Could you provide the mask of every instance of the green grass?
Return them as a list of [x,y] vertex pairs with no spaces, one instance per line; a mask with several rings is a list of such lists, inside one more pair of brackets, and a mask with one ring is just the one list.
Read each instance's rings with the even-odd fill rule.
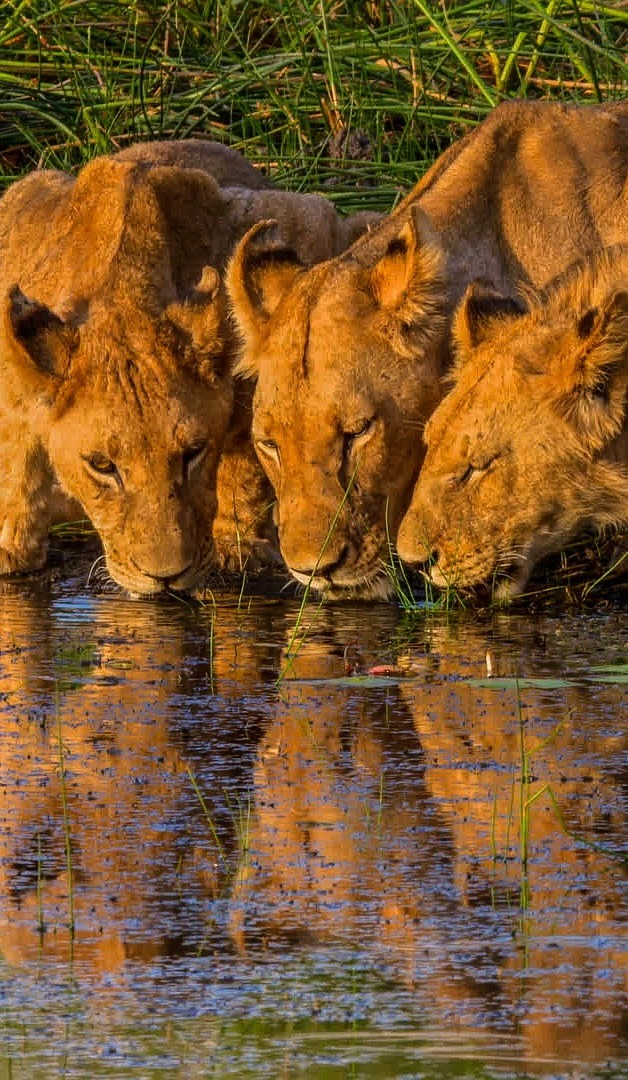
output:
[[409,617],[435,610],[456,611],[507,607],[512,610],[531,610],[542,611],[586,606],[597,608],[610,599],[625,599],[628,587],[628,533],[610,531],[596,535],[583,536],[570,544],[561,552],[548,556],[538,564],[524,592],[506,600],[498,596],[492,588],[481,587],[464,589],[456,586],[454,574],[450,585],[439,587],[432,584],[427,570],[410,571],[396,559],[391,545],[387,570],[392,582],[397,603]]
[[[597,100],[622,96],[627,79],[628,8],[576,0],[451,0],[446,6],[422,0],[327,1],[175,0],[169,3],[110,0],[7,0],[0,13],[0,186],[36,165],[72,168],[136,139],[204,135],[231,143],[267,170],[279,185],[298,190],[324,190],[347,212],[359,206],[388,210],[433,159],[505,97],[548,96],[571,100]],[[358,141],[359,161],[343,153],[341,132],[364,133]]]

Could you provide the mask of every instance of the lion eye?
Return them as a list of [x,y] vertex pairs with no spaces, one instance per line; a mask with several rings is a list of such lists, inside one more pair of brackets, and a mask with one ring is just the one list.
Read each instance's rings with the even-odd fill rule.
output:
[[368,439],[373,431],[375,423],[375,417],[365,417],[359,419],[353,424],[343,431],[342,442],[342,460],[346,464],[351,455],[354,448],[358,449],[363,441]]
[[465,470],[458,478],[458,483],[462,485],[468,482],[472,476],[476,471],[475,467],[470,463]]
[[185,448],[182,453],[183,472],[187,475],[191,469],[203,459],[207,450],[208,445],[206,441],[202,441]]
[[259,438],[255,440],[255,445],[258,452],[263,456],[271,458],[277,462],[279,458],[279,449],[277,443],[271,439]]
[[83,458],[92,470],[100,475],[111,476],[117,476],[118,472],[117,468],[114,462],[105,455],[98,452],[95,452]]
[[375,417],[362,417],[344,431],[344,436],[346,440],[355,440],[361,438],[370,433],[374,425]]
[[461,474],[456,477],[456,484],[461,485],[469,483],[472,479],[486,473],[489,468],[499,455],[495,454],[484,462],[480,464],[474,464],[470,462]]

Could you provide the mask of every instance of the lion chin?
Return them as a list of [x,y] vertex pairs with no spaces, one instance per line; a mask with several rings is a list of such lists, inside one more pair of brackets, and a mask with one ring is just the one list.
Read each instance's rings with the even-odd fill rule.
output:
[[472,570],[458,566],[452,573],[443,569],[435,563],[424,571],[431,585],[444,592],[454,592],[462,594],[470,594],[478,590],[482,592],[490,591],[492,601],[498,604],[506,603],[523,594],[530,578],[531,568],[523,558],[521,562],[513,561],[498,571],[491,572],[490,567]]
[[326,600],[336,601],[341,600],[351,601],[358,600],[389,600],[393,594],[393,583],[389,576],[383,571],[375,571],[372,576],[363,576],[352,581],[340,584],[325,578],[305,575],[289,567],[290,575],[302,586],[319,594]]
[[185,567],[181,573],[161,576],[144,572],[134,565],[119,561],[108,555],[105,574],[107,579],[113,581],[124,589],[131,598],[152,597],[168,594],[190,593],[204,585],[214,567],[214,559],[207,560],[201,565]]

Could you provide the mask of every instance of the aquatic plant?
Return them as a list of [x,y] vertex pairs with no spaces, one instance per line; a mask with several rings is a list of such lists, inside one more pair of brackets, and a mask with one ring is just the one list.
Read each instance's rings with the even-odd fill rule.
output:
[[28,2],[4,4],[0,18],[0,170],[6,180],[32,166],[76,167],[97,153],[111,151],[132,139],[203,134],[234,144],[286,186],[310,190],[324,187],[343,210],[367,206],[386,210],[451,141],[482,119],[490,108],[506,97],[544,96],[596,100],[623,95],[628,73],[623,38],[628,22],[628,12],[619,5],[581,0],[513,0],[509,4],[460,0],[437,6],[421,0],[392,0],[370,3],[286,5],[276,0],[156,5],[142,0],[127,6],[108,0],[55,0],[45,5]]
[[65,755],[61,724],[61,713],[59,701],[59,687],[55,688],[55,708],[57,723],[57,737],[59,761],[59,775],[60,779],[63,819],[64,843],[65,849],[68,898],[68,924],[71,940],[73,940],[75,928],[74,903],[74,876],[72,858],[72,846],[67,794],[65,763]]

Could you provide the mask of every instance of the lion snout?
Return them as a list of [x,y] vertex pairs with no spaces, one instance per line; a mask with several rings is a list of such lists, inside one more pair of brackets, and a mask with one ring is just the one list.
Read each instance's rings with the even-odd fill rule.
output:
[[335,547],[331,552],[325,547],[317,556],[310,553],[309,559],[302,558],[299,563],[287,562],[290,572],[299,580],[321,579],[326,582],[332,582],[335,573],[344,565],[348,554],[348,547],[344,543],[339,549]]
[[438,554],[434,540],[434,530],[429,523],[426,515],[411,508],[402,520],[397,537],[397,551],[401,560],[411,565],[437,561]]
[[163,520],[152,525],[142,524],[133,542],[123,551],[116,545],[105,544],[109,572],[118,583],[138,594],[151,595],[168,590],[185,591],[196,586],[202,570],[214,556],[214,546],[211,539],[205,538],[200,541],[192,522],[186,522],[180,527],[170,521],[170,527]]
[[175,565],[170,561],[149,569],[142,565],[131,559],[131,563],[138,572],[143,577],[150,579],[163,588],[176,587],[176,582],[184,579],[188,576],[193,566],[192,559],[183,565]]
[[299,580],[314,578],[329,580],[335,571],[347,558],[347,540],[344,516],[335,502],[328,504],[322,499],[312,501],[309,514],[305,515],[302,509],[304,490],[283,495],[279,503],[279,541],[282,556],[288,568]]

